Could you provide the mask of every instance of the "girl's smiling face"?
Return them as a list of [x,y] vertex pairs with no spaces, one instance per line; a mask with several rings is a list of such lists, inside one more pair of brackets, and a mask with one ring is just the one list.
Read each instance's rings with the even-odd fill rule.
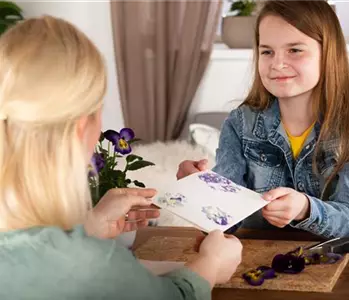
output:
[[279,17],[270,15],[265,17],[261,22],[259,28],[258,70],[264,87],[272,94],[280,99],[296,97],[305,94],[310,94],[319,81],[320,75],[320,70],[321,48],[319,43],[315,40],[306,35]]

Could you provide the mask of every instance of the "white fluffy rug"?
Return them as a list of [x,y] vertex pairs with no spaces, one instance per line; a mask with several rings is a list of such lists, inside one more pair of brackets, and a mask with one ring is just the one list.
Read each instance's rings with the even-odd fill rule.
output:
[[[172,141],[167,143],[157,142],[145,145],[134,145],[133,148],[132,153],[140,156],[145,160],[155,163],[155,166],[151,166],[135,171],[128,171],[128,177],[133,180],[137,180],[143,182],[147,187],[156,189],[160,192],[164,191],[164,187],[172,182],[176,182],[176,175],[179,163],[185,160],[199,160],[204,158],[208,159],[208,167],[211,168],[214,166],[214,157],[206,151],[201,146],[194,146],[185,141]],[[192,226],[191,224],[167,211],[163,209],[157,223],[158,226]]]

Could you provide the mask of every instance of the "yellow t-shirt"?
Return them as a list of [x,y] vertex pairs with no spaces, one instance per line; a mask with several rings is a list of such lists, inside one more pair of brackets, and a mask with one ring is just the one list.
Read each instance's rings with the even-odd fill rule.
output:
[[301,151],[304,143],[314,126],[315,122],[309,127],[309,128],[304,131],[302,135],[298,136],[294,136],[290,134],[286,127],[284,126],[286,132],[288,136],[291,147],[291,148],[293,155],[294,158],[297,158]]

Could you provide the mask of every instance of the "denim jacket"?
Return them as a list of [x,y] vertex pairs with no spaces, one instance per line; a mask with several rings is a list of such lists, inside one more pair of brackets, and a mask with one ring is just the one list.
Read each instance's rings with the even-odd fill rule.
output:
[[[345,164],[330,185],[326,197],[321,200],[321,194],[327,177],[333,169],[336,161],[336,139],[322,144],[321,160],[318,160],[318,175],[312,171],[312,160],[321,125],[317,122],[305,142],[302,150],[298,157],[294,160],[287,135],[281,123],[278,101],[274,100],[271,106],[263,111],[256,111],[247,106],[243,105],[231,112],[228,118],[224,122],[217,151],[216,165],[213,170],[239,184],[260,193],[279,187],[289,187],[306,194],[310,202],[310,217],[300,222],[293,221],[282,230],[302,229],[327,238],[349,236],[349,163]],[[254,228],[277,229],[263,218],[260,210],[243,221],[242,226],[246,228]]]

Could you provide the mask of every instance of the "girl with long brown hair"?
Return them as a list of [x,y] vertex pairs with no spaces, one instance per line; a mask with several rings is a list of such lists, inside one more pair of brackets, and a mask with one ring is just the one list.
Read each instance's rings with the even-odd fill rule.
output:
[[[214,171],[238,183],[263,194],[265,199],[271,202],[260,211],[244,220],[242,226],[256,228],[277,228],[302,229],[326,237],[349,236],[349,70],[346,43],[336,14],[326,1],[266,1],[260,12],[257,21],[255,37],[255,69],[254,80],[249,95],[240,107],[232,111],[223,126]],[[205,169],[205,161],[184,161],[179,168],[177,178]]]

